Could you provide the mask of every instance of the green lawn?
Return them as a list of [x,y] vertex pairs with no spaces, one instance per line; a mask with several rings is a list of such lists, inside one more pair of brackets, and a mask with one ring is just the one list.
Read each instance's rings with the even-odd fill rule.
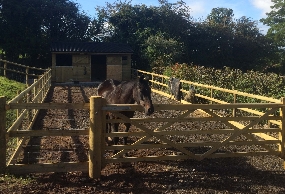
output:
[[[17,82],[13,80],[10,80],[4,77],[0,77],[0,96],[5,96],[7,102],[14,98],[16,95],[17,97],[17,92],[20,92],[24,90],[26,86],[25,84]],[[6,114],[6,127],[7,127],[11,126],[12,122],[16,119],[16,111],[14,110],[8,110]]]
[[26,85],[22,83],[17,82],[12,80],[10,80],[4,77],[0,77],[0,96],[5,96],[7,101],[11,100],[12,99],[16,96],[18,91],[23,91],[25,89]]

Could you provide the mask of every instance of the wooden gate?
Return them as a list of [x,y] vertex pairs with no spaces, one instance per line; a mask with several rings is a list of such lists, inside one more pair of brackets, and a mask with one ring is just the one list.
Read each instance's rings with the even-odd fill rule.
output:
[[[100,178],[102,168],[108,163],[127,162],[192,159],[201,160],[208,158],[252,156],[265,155],[274,155],[284,159],[284,99],[278,100],[265,97],[258,97],[259,99],[273,103],[226,103],[208,96],[207,99],[224,104],[154,104],[155,112],[164,112],[168,111],[178,113],[161,117],[137,118],[128,118],[118,112],[123,111],[143,111],[140,105],[107,105],[103,98],[96,96],[90,98],[90,103],[73,104],[67,103],[43,103],[45,97],[51,84],[51,70],[47,70],[37,81],[7,104],[4,96],[0,98],[0,156],[6,155],[6,138],[11,137],[21,137],[26,138],[32,136],[54,136],[89,135],[89,162],[47,164],[17,165],[11,165],[7,162],[5,157],[0,157],[0,174],[7,169],[12,173],[20,172],[24,173],[35,172],[59,172],[76,170],[81,171],[88,171],[91,178]],[[90,130],[70,130],[65,132],[59,131],[30,131],[39,109],[90,109]],[[127,132],[105,133],[106,124],[115,122],[122,123],[127,122],[131,123],[136,127],[134,131]],[[106,137],[117,137],[131,136],[134,141],[129,145],[113,145],[107,146],[105,142]],[[17,119],[10,128],[6,131],[6,110],[19,110]],[[203,127],[205,128],[189,127],[187,123],[195,122],[206,123],[217,122],[222,124],[220,128]],[[152,155],[135,155],[135,150],[149,149],[154,150]],[[106,120],[105,116],[107,111],[117,115],[121,119]],[[25,130],[18,130],[24,119],[26,125]],[[221,137],[218,141],[212,141],[210,137],[217,135]],[[250,95],[245,93],[237,93],[237,91],[231,91],[235,95]],[[191,113],[197,110],[203,114],[199,116]],[[113,150],[120,150],[116,155],[110,154]],[[220,88],[210,86],[212,91]],[[244,149],[248,147],[254,147],[250,150]],[[158,85],[158,80],[152,82]],[[154,89],[156,93],[162,93]],[[14,156],[18,153],[17,149]]]
[[[102,169],[106,163],[147,161],[191,159],[200,160],[207,158],[234,157],[268,155],[275,155],[284,159],[284,126],[283,122],[284,108],[284,100],[280,103],[261,103],[213,104],[204,104],[174,105],[158,104],[154,105],[155,111],[178,111],[182,113],[177,117],[171,118],[128,118],[120,113],[120,111],[143,111],[139,105],[106,105],[105,100],[99,97],[91,97],[90,104],[90,117],[91,121],[90,138],[90,150],[89,173],[90,177],[99,178]],[[105,133],[106,123],[113,123],[115,122],[121,123],[128,122],[136,127],[139,131]],[[234,109],[245,109],[243,108],[267,110],[261,115],[257,116],[249,115],[221,116],[217,113],[221,110],[230,112]],[[105,137],[114,137],[116,136],[120,137],[127,136],[132,136],[139,137],[135,142],[130,145],[116,145],[106,146],[105,141]],[[166,149],[171,154],[165,155],[137,156],[122,156],[128,152],[139,149]],[[214,129],[210,128],[202,130],[195,128],[190,129],[183,123],[192,122],[213,122],[221,122],[225,127]],[[218,135],[222,137],[219,141],[211,141],[211,138],[205,138],[209,141],[198,140],[192,141],[189,140],[195,135],[201,137],[205,136]],[[106,120],[105,118],[106,110],[121,118]],[[203,117],[197,117],[188,115],[195,110],[204,111]],[[275,121],[280,124],[271,127],[264,127],[264,123],[269,121]],[[105,157],[108,150],[119,150],[118,153],[109,157]],[[173,136],[180,137],[188,137],[183,140],[176,141],[171,138]],[[150,128],[146,126],[156,126],[149,123],[160,123],[159,127]],[[248,146],[254,146],[253,151],[243,150]],[[170,127],[176,123],[180,123],[183,127]],[[194,148],[199,148],[197,153]],[[153,137],[155,140],[150,141]]]

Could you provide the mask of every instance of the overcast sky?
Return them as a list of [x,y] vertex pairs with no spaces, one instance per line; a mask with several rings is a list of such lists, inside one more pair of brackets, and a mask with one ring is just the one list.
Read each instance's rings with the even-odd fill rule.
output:
[[[201,18],[205,19],[210,12],[211,12],[212,8],[222,7],[223,8],[229,8],[233,9],[234,14],[234,18],[239,18],[243,16],[249,17],[258,22],[261,18],[265,18],[268,11],[269,13],[271,9],[270,6],[272,5],[271,0],[183,0],[191,9],[191,16],[196,19]],[[91,16],[95,16],[95,6],[106,6],[105,2],[113,3],[116,0],[74,0],[74,2],[78,3],[85,12]],[[152,5],[156,6],[159,5],[157,0],[132,0],[132,4],[144,4],[149,6]],[[261,23],[259,23],[259,29],[265,34],[268,28]],[[167,2],[171,3],[178,2],[175,0],[170,0]]]

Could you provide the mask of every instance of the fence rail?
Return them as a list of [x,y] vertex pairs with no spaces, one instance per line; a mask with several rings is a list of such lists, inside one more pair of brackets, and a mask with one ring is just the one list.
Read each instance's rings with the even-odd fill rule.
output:
[[[6,60],[0,59],[0,70],[4,71],[3,72],[2,75],[5,77],[10,78],[10,77],[15,80],[23,82],[21,81],[24,81],[28,86],[29,82],[29,78],[37,78],[43,74],[47,69],[33,67],[27,66],[12,62]],[[33,74],[31,71],[32,69],[34,72]],[[24,76],[22,79],[20,75]],[[1,71],[0,72],[1,74]],[[35,73],[36,72],[38,73]]]
[[[201,94],[196,94],[199,98],[200,96],[211,101],[214,101],[219,100],[212,97],[213,95],[214,90],[227,93],[232,95],[241,96],[245,97],[252,98],[268,102],[277,103],[281,102],[280,101],[279,99],[276,99],[268,97],[257,95],[252,94],[235,90],[231,90],[214,86],[202,84],[185,80],[180,80],[180,82],[184,83],[184,84],[189,86],[190,85],[196,86],[198,88],[208,89],[212,92],[210,92],[211,96],[205,96]],[[150,81],[151,82],[160,86],[162,86],[159,88],[163,88],[164,91],[167,90],[168,84],[167,84],[170,78],[169,76],[161,75],[155,73],[139,70],[137,70],[137,73],[139,73],[147,75],[151,78]],[[186,93],[189,91],[182,89],[183,94],[184,93]],[[237,102],[237,98],[233,98],[236,99]],[[228,103],[226,102],[224,101],[224,103]]]
[[[185,80],[180,80],[183,86],[181,90],[184,95],[186,95],[188,91],[184,88],[189,88],[191,85],[196,87],[197,92],[196,92],[195,96],[204,100],[206,100],[211,104],[213,103],[222,104],[239,103],[239,98],[249,98],[254,100],[254,101],[258,100],[262,103],[280,103],[280,99],[276,99],[268,97],[247,93],[235,90],[231,90],[214,86],[202,84]],[[153,84],[152,91],[157,93],[171,98],[172,97],[169,93],[165,94],[169,91],[168,87],[168,83],[170,79],[170,77],[164,75],[160,75],[155,73],[143,71],[138,69],[135,74],[142,74],[146,75],[151,78],[150,80]],[[264,113],[258,109],[253,109],[249,107],[239,107],[232,110],[233,115],[236,115],[238,110],[242,113],[245,113],[257,115],[261,115]],[[229,100],[227,101],[215,98],[214,95],[215,92],[222,92],[227,94],[224,96],[232,96],[232,98],[228,98]],[[282,125],[279,121],[272,120],[267,124],[271,124]],[[180,103],[187,104],[188,102],[182,99]]]
[[[0,155],[6,156],[6,148],[7,150],[6,143],[10,140],[9,135],[10,132],[15,132],[20,131],[24,129],[30,131],[31,130],[39,112],[39,110],[32,108],[28,109],[24,107],[17,107],[17,103],[18,104],[26,104],[26,106],[32,105],[37,103],[39,104],[43,103],[51,85],[51,70],[49,69],[40,76],[38,80],[34,80],[34,83],[23,91],[17,96],[13,99],[6,103],[6,97],[0,97],[1,107],[1,112],[3,121],[0,125],[0,130],[1,128],[0,135],[1,139],[0,140],[2,144],[0,146]],[[20,148],[27,139],[27,136],[18,136],[19,138],[17,142],[16,148],[14,152],[8,160],[7,165],[9,165],[13,159],[17,157],[20,151],[19,147]],[[17,117],[11,126],[7,126],[6,125],[6,113],[10,111],[16,112]],[[0,168],[4,169],[2,165],[5,163],[6,166],[6,157],[1,157],[1,164]],[[13,107],[14,104],[16,107]],[[8,128],[6,131],[6,127]]]
[[[165,117],[157,118],[128,118],[121,114],[120,111],[143,111],[142,106],[130,104],[119,105],[115,104],[107,105],[105,99],[97,96],[92,96],[89,103],[43,103],[51,84],[51,70],[46,70],[43,75],[30,86],[13,99],[6,103],[5,97],[0,97],[0,155],[6,155],[6,142],[11,138],[20,138],[16,149],[10,159],[6,161],[5,157],[0,157],[0,174],[6,170],[12,173],[51,172],[81,171],[88,172],[91,178],[100,178],[101,171],[107,163],[149,161],[190,159],[201,160],[208,158],[272,155],[285,159],[284,147],[285,127],[284,117],[285,103],[284,99],[278,100],[224,89],[181,80],[185,84],[191,84],[211,91],[209,97],[201,93],[196,95],[209,100],[211,104],[191,104],[183,99],[180,104],[154,104],[155,111],[180,111],[179,116],[172,118]],[[22,144],[28,137],[37,136],[77,136],[79,135],[89,135],[89,161],[85,162],[46,164],[13,164],[10,162],[18,156]],[[40,109],[81,109],[90,110],[90,130],[30,130]],[[167,91],[169,77],[143,71],[137,72],[150,75],[154,92],[168,97],[172,97]],[[191,122],[213,122],[222,122],[226,127],[207,130],[173,127],[175,124]],[[137,130],[129,132],[118,132],[106,133],[106,123],[122,123],[128,122],[135,126]],[[124,157],[124,154],[139,149],[162,149],[167,150],[167,155],[131,156]],[[106,145],[105,138],[124,137],[126,136],[136,137],[136,141],[129,145]],[[12,126],[6,127],[6,112],[19,110],[19,114]],[[223,101],[214,97],[214,90],[226,92],[234,96],[233,101]],[[206,138],[199,141],[177,141],[170,138],[180,136],[190,137],[194,135],[199,135]],[[253,151],[241,151],[226,150],[231,146],[256,146],[260,148]],[[237,101],[239,95],[262,100],[262,103],[241,103]],[[213,142],[205,137],[218,134],[225,138]],[[203,117],[188,116],[196,109],[204,113]],[[105,115],[107,111],[116,115],[121,119],[106,119]],[[238,109],[238,114],[219,115],[219,111],[233,112]],[[152,129],[152,125],[143,125],[150,122],[161,124]],[[114,150],[118,150],[118,154],[106,154]],[[195,148],[203,149],[205,152],[195,152]],[[269,122],[274,125],[259,125]],[[242,136],[246,139],[235,139]],[[183,93],[188,92],[184,88]]]
[[[90,116],[97,125],[91,125],[91,131],[94,131],[94,137],[103,137],[96,145],[92,145],[91,142],[96,141],[90,138],[90,150],[93,150],[92,154],[93,160],[89,160],[89,176],[95,178],[100,178],[101,169],[106,163],[170,160],[182,160],[187,159],[202,160],[206,158],[235,157],[269,155],[275,155],[284,159],[284,119],[282,113],[285,107],[283,100],[278,103],[255,103],[251,104],[247,103],[227,104],[192,104],[184,105],[158,104],[154,105],[155,111],[162,111],[171,110],[180,111],[182,114],[174,118],[165,117],[159,118],[128,118],[118,112],[123,111],[142,110],[139,105],[125,105],[105,105],[100,97],[91,97],[90,101],[91,105]],[[217,114],[218,110],[224,109],[245,108],[262,108],[266,107],[267,110],[261,116],[232,116],[222,117]],[[204,130],[198,129],[190,129],[186,127],[180,128],[175,127],[171,128],[175,123],[200,122],[209,122],[212,121],[220,121],[228,127],[226,128]],[[120,132],[104,133],[105,129],[106,123],[123,123],[128,122],[135,126],[140,131],[136,132]],[[170,140],[168,136],[189,137],[196,135],[207,136],[217,134],[225,136],[219,141],[204,141],[190,142],[188,138],[183,142]],[[135,156],[128,156],[123,157],[124,154],[139,149],[170,149],[169,155]],[[130,145],[116,145],[106,146],[104,139],[108,137],[125,137],[124,136],[135,137],[138,139]],[[254,151],[234,151],[227,149],[231,146],[259,146],[259,150],[256,147]],[[267,127],[262,127],[258,124],[269,120],[276,120],[282,124],[273,128]],[[188,116],[193,110],[202,110],[208,114],[203,117],[198,117]],[[106,109],[121,119],[103,120]],[[142,125],[148,122],[156,122],[161,123],[160,127],[154,128],[145,127],[150,125]],[[109,150],[117,150],[118,153],[110,157],[104,157]],[[196,153],[190,150],[194,148],[205,149],[205,153]],[[271,116],[271,114],[280,109],[281,111],[279,116]],[[155,136],[156,141],[148,141]],[[240,124],[245,121],[249,121],[246,125]],[[235,139],[241,136],[247,139]]]

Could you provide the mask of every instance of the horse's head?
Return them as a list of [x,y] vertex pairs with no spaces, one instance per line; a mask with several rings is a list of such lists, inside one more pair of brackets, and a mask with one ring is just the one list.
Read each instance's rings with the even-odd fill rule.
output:
[[145,111],[145,115],[150,115],[154,112],[154,108],[152,103],[151,94],[151,89],[149,85],[149,80],[144,78],[144,76],[140,76],[140,77],[137,83],[137,90],[136,95],[137,95],[136,99],[137,103],[143,106]]
[[185,100],[193,104],[197,103],[196,100],[196,96],[195,98],[196,92],[196,91],[193,85],[190,85],[188,93],[185,95],[184,100]]

